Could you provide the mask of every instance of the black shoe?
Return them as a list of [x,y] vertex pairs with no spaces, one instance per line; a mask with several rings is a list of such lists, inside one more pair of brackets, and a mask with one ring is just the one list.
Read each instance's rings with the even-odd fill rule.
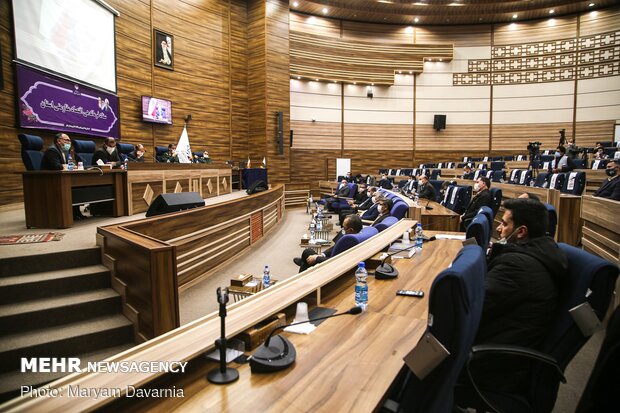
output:
[[297,257],[293,258],[293,260],[296,265],[301,267],[302,263],[302,259],[300,257]]

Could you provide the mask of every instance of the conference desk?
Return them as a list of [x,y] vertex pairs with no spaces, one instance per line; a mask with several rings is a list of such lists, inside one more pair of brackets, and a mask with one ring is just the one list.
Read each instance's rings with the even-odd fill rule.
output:
[[[75,171],[30,171],[22,172],[26,226],[30,228],[67,228],[73,226],[73,205],[81,203],[109,201],[113,202],[112,216],[126,216],[126,175],[124,171],[118,170],[101,170]],[[74,201],[74,196],[79,196],[81,202]]]
[[[371,411],[381,404],[392,382],[403,365],[402,359],[415,345],[425,330],[428,316],[428,292],[433,280],[440,271],[447,268],[461,248],[461,241],[438,240],[424,245],[424,251],[410,260],[400,260],[395,264],[401,273],[397,279],[389,281],[369,280],[369,306],[367,311],[358,316],[339,317],[325,321],[309,336],[287,335],[297,348],[297,361],[291,368],[271,375],[252,375],[247,365],[239,366],[240,380],[224,387],[207,383],[206,374],[215,364],[204,360],[203,354],[212,350],[214,341],[219,335],[219,318],[215,312],[107,360],[111,361],[190,361],[185,374],[136,372],[126,373],[75,373],[50,384],[51,388],[64,389],[77,385],[87,389],[117,388],[124,389],[130,385],[146,388],[183,390],[184,397],[155,398],[117,397],[111,396],[72,398],[25,397],[14,399],[2,407],[8,411],[48,412],[101,409],[105,411],[169,411],[175,409],[191,411],[279,411]],[[416,221],[402,220],[378,235],[325,262],[279,283],[275,286],[228,306],[227,333],[231,337],[275,313],[285,311],[291,318],[297,301],[344,310],[353,306],[353,273],[356,263],[371,257],[414,225]],[[427,294],[423,299],[395,296],[396,289],[423,289]]]
[[459,231],[460,221],[459,219],[460,215],[437,202],[422,199],[419,201],[421,212],[421,222],[425,232],[429,230],[444,231]]

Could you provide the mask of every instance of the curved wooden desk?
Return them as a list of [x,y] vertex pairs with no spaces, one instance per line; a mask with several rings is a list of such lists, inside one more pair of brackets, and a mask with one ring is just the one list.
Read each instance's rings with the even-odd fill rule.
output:
[[[109,359],[115,361],[190,361],[185,374],[121,373],[80,373],[71,375],[52,383],[51,387],[61,389],[78,385],[84,388],[122,388],[131,385],[145,388],[182,390],[184,397],[160,398],[99,397],[69,398],[26,397],[15,399],[2,406],[0,410],[32,412],[102,410],[117,411],[168,411],[175,409],[193,411],[293,411],[371,411],[380,404],[403,363],[402,358],[417,342],[425,329],[428,316],[428,292],[434,277],[449,265],[461,247],[460,241],[439,240],[425,245],[422,253],[411,260],[397,262],[401,277],[391,281],[369,280],[370,299],[368,311],[358,316],[340,317],[325,321],[311,336],[289,336],[298,351],[297,364],[286,370],[272,375],[251,375],[247,365],[240,366],[240,381],[224,386],[212,385],[206,381],[206,372],[215,366],[205,360],[202,354],[213,349],[213,342],[219,335],[219,319],[216,312]],[[226,331],[232,336],[281,310],[293,310],[297,301],[315,299],[322,304],[344,311],[353,305],[353,278],[351,274],[357,263],[375,254],[413,225],[415,221],[403,220],[376,236],[326,262],[286,280],[245,300],[229,305]],[[424,299],[395,296],[396,289],[423,289],[427,294]]]
[[257,194],[203,207],[98,228],[98,244],[102,246],[103,262],[112,272],[113,288],[123,296],[124,313],[134,323],[137,339],[143,341],[171,330],[179,326],[178,290],[196,282],[225,261],[240,253],[273,229],[282,217],[284,205],[284,185],[277,185],[271,189]]

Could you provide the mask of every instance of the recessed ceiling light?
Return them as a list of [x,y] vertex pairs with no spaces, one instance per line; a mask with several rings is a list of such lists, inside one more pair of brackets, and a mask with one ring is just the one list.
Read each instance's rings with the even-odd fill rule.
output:
[[415,23],[419,22],[419,18],[417,17],[415,17],[414,20],[414,22],[417,22]]
[[554,14],[555,12],[554,8],[553,10],[552,8],[550,11],[549,9],[549,14]]
[[402,70],[399,70],[398,73],[401,74],[402,74]]
[[300,4],[296,1],[294,2],[293,3],[293,7],[298,7],[299,5]]
[[589,2],[588,7],[594,7],[595,5],[595,3],[590,3]]
[[354,80],[353,84],[356,85],[356,82]]
[[297,79],[301,79],[301,76],[297,76]]
[[327,14],[328,13],[328,9],[327,8],[323,8],[322,10],[323,14]]
[[409,71],[410,74],[414,73],[412,72],[414,71]]
[[438,60],[441,62],[444,60],[441,58]]
[[421,2],[417,1],[419,2],[413,3],[413,4],[417,6],[426,6],[429,4]]
[[387,0],[376,0],[380,3],[384,3],[391,4],[394,2]]
[[513,14],[512,17],[513,19],[517,19],[518,15],[517,14]]
[[338,83],[338,81],[336,80],[332,81],[335,83]]
[[319,81],[319,79],[317,78],[315,78],[315,81]]
[[371,83],[371,86],[374,86],[374,83]]
[[411,26],[407,26],[405,30],[406,34],[407,32],[408,34],[413,33],[413,27]]

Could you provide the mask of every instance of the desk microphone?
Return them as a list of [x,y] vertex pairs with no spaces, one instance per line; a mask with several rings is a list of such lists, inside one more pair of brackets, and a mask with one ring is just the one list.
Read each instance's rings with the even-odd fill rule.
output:
[[295,362],[296,356],[296,351],[292,343],[286,338],[278,334],[272,338],[273,334],[277,331],[287,327],[326,319],[344,315],[355,315],[359,314],[363,311],[361,307],[353,307],[345,312],[289,324],[277,327],[271,331],[264,344],[261,345],[250,358],[250,367],[252,373],[268,373],[282,370],[289,367]]
[[431,210],[435,208],[429,206],[429,205],[431,201],[430,199],[429,199],[425,207],[426,210]]

